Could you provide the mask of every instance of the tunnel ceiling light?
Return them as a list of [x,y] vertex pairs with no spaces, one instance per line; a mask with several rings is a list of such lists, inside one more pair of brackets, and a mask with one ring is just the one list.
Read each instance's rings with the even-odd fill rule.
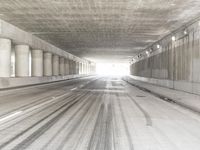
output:
[[175,36],[172,36],[172,41],[175,41],[176,40]]
[[158,50],[160,47],[160,45],[158,43],[157,46]]
[[174,2],[169,5],[174,6],[176,5],[176,4]]
[[184,34],[187,35],[188,34],[187,30],[184,30]]
[[147,53],[145,54],[149,56],[150,52],[148,51],[144,52]]

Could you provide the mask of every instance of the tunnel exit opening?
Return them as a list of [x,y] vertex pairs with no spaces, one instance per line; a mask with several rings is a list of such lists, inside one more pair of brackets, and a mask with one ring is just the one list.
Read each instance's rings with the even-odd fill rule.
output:
[[97,63],[96,68],[96,73],[99,75],[114,76],[121,76],[128,75],[130,73],[129,68],[129,64],[127,63]]

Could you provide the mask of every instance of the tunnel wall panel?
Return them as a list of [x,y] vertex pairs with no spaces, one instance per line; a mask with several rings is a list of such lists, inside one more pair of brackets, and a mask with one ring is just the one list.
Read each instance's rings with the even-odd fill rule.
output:
[[134,78],[134,79],[155,84],[166,87],[184,91],[197,94],[200,94],[200,28],[192,28],[187,35],[180,36],[176,41],[168,40],[163,40],[162,46],[160,50],[155,54],[137,61],[130,66],[131,74]]

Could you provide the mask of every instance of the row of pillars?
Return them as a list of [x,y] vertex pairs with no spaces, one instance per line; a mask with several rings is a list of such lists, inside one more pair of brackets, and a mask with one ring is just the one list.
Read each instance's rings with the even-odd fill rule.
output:
[[[31,50],[31,66],[29,65],[30,59],[30,46],[28,45],[16,45],[14,46],[15,58],[15,77],[27,77],[29,76],[30,66],[31,68],[31,76],[35,77],[50,76],[60,76],[76,74],[86,74],[90,73],[90,68],[93,68],[87,63],[82,63],[59,56],[55,54],[53,54],[49,52],[45,52],[42,50],[37,49]],[[0,77],[10,77],[11,75],[11,55],[12,43],[10,39],[0,38]]]

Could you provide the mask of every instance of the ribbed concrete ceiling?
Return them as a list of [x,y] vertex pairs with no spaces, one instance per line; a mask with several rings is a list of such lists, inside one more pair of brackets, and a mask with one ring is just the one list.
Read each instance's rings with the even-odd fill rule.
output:
[[168,33],[200,15],[200,0],[0,0],[0,18],[21,28],[32,33],[45,40],[67,51],[79,56],[99,60],[117,60],[126,61],[130,59],[130,57],[153,42],[159,39]]

